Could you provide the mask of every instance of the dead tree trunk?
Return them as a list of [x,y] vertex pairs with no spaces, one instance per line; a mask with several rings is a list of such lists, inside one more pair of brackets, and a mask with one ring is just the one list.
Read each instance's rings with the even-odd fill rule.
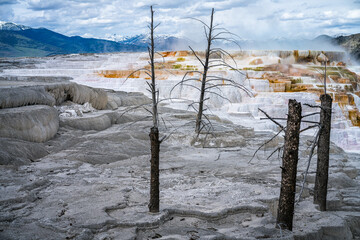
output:
[[283,157],[282,174],[281,186],[277,218],[277,227],[284,228],[292,231],[292,226],[294,210],[295,195],[296,185],[296,180],[298,157],[299,137],[301,118],[301,104],[295,100],[289,100],[289,108],[288,113],[287,126],[285,136],[285,140]]
[[149,211],[154,213],[159,212],[159,159],[159,154],[160,148],[159,133],[158,128],[154,127],[151,130],[150,135],[149,133],[151,144],[151,171],[150,194]]
[[160,199],[159,198],[159,156],[160,146],[158,125],[158,116],[157,105],[158,103],[156,85],[155,81],[156,79],[155,75],[154,58],[155,51],[154,40],[154,30],[155,28],[153,22],[153,14],[154,12],[151,5],[151,11],[150,36],[150,40],[151,40],[150,44],[149,53],[151,68],[151,84],[149,84],[152,95],[152,111],[153,125],[150,131],[151,155],[151,169],[150,192],[150,201],[148,207],[149,207],[149,211],[154,213],[159,212]]
[[316,176],[315,180],[314,195],[314,203],[319,205],[321,211],[326,211],[327,187],[328,180],[329,158],[330,135],[331,125],[331,118],[332,100],[331,96],[327,94],[323,94],[320,98],[321,102],[320,123],[321,127],[320,132],[318,143],[318,147],[317,154],[318,155]]
[[205,61],[203,74],[202,78],[201,89],[199,104],[198,114],[197,114],[195,131],[198,133],[200,132],[202,127],[201,126],[203,112],[203,108],[205,95],[205,91],[207,74],[209,67],[209,61],[211,48],[211,44],[213,39],[212,33],[213,29],[213,23],[214,7],[212,10],[211,19],[208,36],[207,37],[208,44],[207,47]]

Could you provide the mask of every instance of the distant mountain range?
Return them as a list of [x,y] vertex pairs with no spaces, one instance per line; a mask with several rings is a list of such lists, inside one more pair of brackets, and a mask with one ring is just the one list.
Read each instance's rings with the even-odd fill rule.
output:
[[[148,39],[148,35],[139,35],[128,37],[124,37],[117,41],[113,41],[93,38],[84,38],[77,36],[69,37],[44,28],[34,28],[7,22],[0,22],[0,57],[38,57],[62,54],[81,53],[97,53],[122,52],[147,51]],[[331,37],[326,35],[322,35],[312,40],[300,39],[291,40],[287,39],[276,39],[263,41],[239,40],[239,43],[242,49],[268,49],[287,50],[298,49],[321,50],[337,50],[346,49],[355,59],[360,60],[360,33],[348,36]],[[202,49],[204,45],[200,43],[196,43],[190,40],[166,35],[162,35],[155,38],[155,44],[158,50],[188,50],[189,45],[196,49]],[[217,44],[225,48],[234,48],[234,46],[223,42]]]
[[131,46],[124,43],[92,38],[83,38],[78,36],[70,37],[54,32],[45,28],[31,28],[10,23],[0,24],[0,57],[22,57],[26,56],[31,57],[39,57],[60,54],[83,53],[101,53],[127,51],[143,51],[147,49],[144,46],[132,45]]
[[[158,50],[187,50],[189,45],[197,44],[192,41],[187,39],[175,37],[170,35],[158,35],[160,36],[155,36],[154,39],[155,45]],[[141,34],[139,35],[124,37],[117,41],[119,42],[128,45],[143,46],[147,48],[149,41],[149,36],[145,34]]]

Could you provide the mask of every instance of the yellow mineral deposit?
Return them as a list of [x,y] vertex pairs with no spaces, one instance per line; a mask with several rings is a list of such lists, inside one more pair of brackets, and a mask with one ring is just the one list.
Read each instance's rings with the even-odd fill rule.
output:
[[249,62],[249,65],[256,65],[263,64],[263,62],[261,58],[255,58],[257,59],[253,59],[253,60]]
[[139,78],[140,76],[140,72],[135,72],[134,74],[132,70],[100,70],[102,71],[98,71],[97,74],[98,75],[102,77],[109,78]]
[[357,126],[360,127],[360,113],[358,109],[353,109],[348,111],[349,115],[349,119],[351,120],[353,126]]

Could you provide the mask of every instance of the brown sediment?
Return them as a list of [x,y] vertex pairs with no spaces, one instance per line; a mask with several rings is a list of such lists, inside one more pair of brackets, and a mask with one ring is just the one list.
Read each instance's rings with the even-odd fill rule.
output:
[[176,53],[176,51],[166,51],[168,52],[164,52],[160,53],[164,56],[162,57],[175,57]]
[[338,102],[340,106],[341,105],[355,105],[354,101],[354,97],[352,95],[348,94],[339,94],[335,93],[335,97],[334,102]]
[[303,92],[308,90],[309,89],[305,86],[307,85],[302,85],[292,84],[291,87],[287,92]]
[[262,67],[256,67],[254,68],[244,67],[243,70],[247,70],[258,71],[262,71],[265,69]]
[[189,52],[187,51],[164,51],[166,52],[161,52],[161,55],[164,57],[185,57],[189,55]]
[[176,54],[176,56],[180,57],[184,57],[188,56],[188,53],[190,52],[186,51],[177,51]]
[[97,74],[102,77],[109,78],[139,78],[140,76],[140,72],[135,72],[131,70],[100,70],[102,71],[98,71]]
[[297,63],[299,58],[299,54],[298,50],[294,50],[293,53],[294,59],[295,57],[295,62]]
[[257,58],[249,62],[249,65],[256,65],[263,64],[263,62],[261,58]]
[[357,126],[360,127],[360,113],[358,109],[352,109],[354,110],[350,110],[348,111],[349,115],[349,119],[351,120],[353,126]]

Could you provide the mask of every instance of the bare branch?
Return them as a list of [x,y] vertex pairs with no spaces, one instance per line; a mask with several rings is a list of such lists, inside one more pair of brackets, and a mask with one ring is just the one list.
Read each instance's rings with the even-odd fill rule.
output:
[[153,29],[155,30],[161,23],[158,23]]
[[319,127],[321,125],[319,124],[315,125],[313,125],[301,130],[300,129],[300,133],[304,132],[315,127]]
[[303,105],[313,108],[318,108],[322,109],[323,108],[319,105],[311,105],[306,103]]
[[239,47],[240,51],[241,50],[241,46],[239,44],[236,40],[227,38],[218,37],[216,38],[211,39],[214,41],[219,40],[221,40],[226,41],[234,44]]
[[308,160],[308,162],[306,170],[303,174],[304,174],[304,177],[298,199],[296,202],[297,203],[299,203],[300,202],[306,180],[307,175],[309,170],[311,160],[314,153],[314,150],[317,145],[319,136],[321,132],[319,128],[318,131],[312,144],[311,149]]
[[230,103],[231,103],[230,99],[229,99],[218,93],[211,91],[207,91],[208,93],[213,94],[229,102]]
[[319,124],[321,123],[313,121],[302,120],[301,122],[306,123]]
[[143,109],[150,113],[152,116],[153,114],[150,110],[145,107],[143,107]]
[[283,131],[285,131],[285,128],[282,128],[279,132],[275,134],[272,138],[268,140],[259,147],[254,153],[252,157],[249,161],[248,163],[250,163],[253,159],[258,151],[267,144],[269,143],[274,139]]
[[320,114],[320,112],[316,112],[312,113],[302,116],[302,118],[303,118],[315,115]]
[[139,69],[138,69],[130,73],[122,84],[123,85],[131,76],[137,72],[141,71],[145,71],[145,73],[149,75],[149,76],[152,76],[148,74],[152,73],[150,72],[151,71],[145,68],[141,68]]
[[264,111],[262,109],[258,108],[258,110],[262,112],[266,117],[277,125],[283,130],[284,130],[284,127],[279,123],[271,117]]
[[195,56],[202,65],[204,68],[204,63],[203,62],[197,55],[195,51],[190,47],[192,46],[189,46],[189,47]]
[[214,48],[210,51],[219,51],[223,53],[225,55],[231,58],[233,61],[237,69],[237,64],[233,56],[228,52],[221,48]]
[[184,82],[185,80],[186,82],[186,76],[189,74],[195,73],[199,73],[201,76],[202,72],[198,71],[189,71],[187,72],[186,72],[181,81],[174,85],[170,91],[170,96],[171,96],[174,89],[178,86],[183,84]]
[[[283,149],[284,145],[283,145],[279,147],[274,150],[267,158],[268,161],[272,156],[274,153],[279,152],[280,152],[281,149]],[[278,155],[279,157],[279,154]]]
[[189,19],[192,19],[198,21],[203,24],[203,25],[209,29],[211,28],[206,24],[206,23],[199,19],[190,17]]

